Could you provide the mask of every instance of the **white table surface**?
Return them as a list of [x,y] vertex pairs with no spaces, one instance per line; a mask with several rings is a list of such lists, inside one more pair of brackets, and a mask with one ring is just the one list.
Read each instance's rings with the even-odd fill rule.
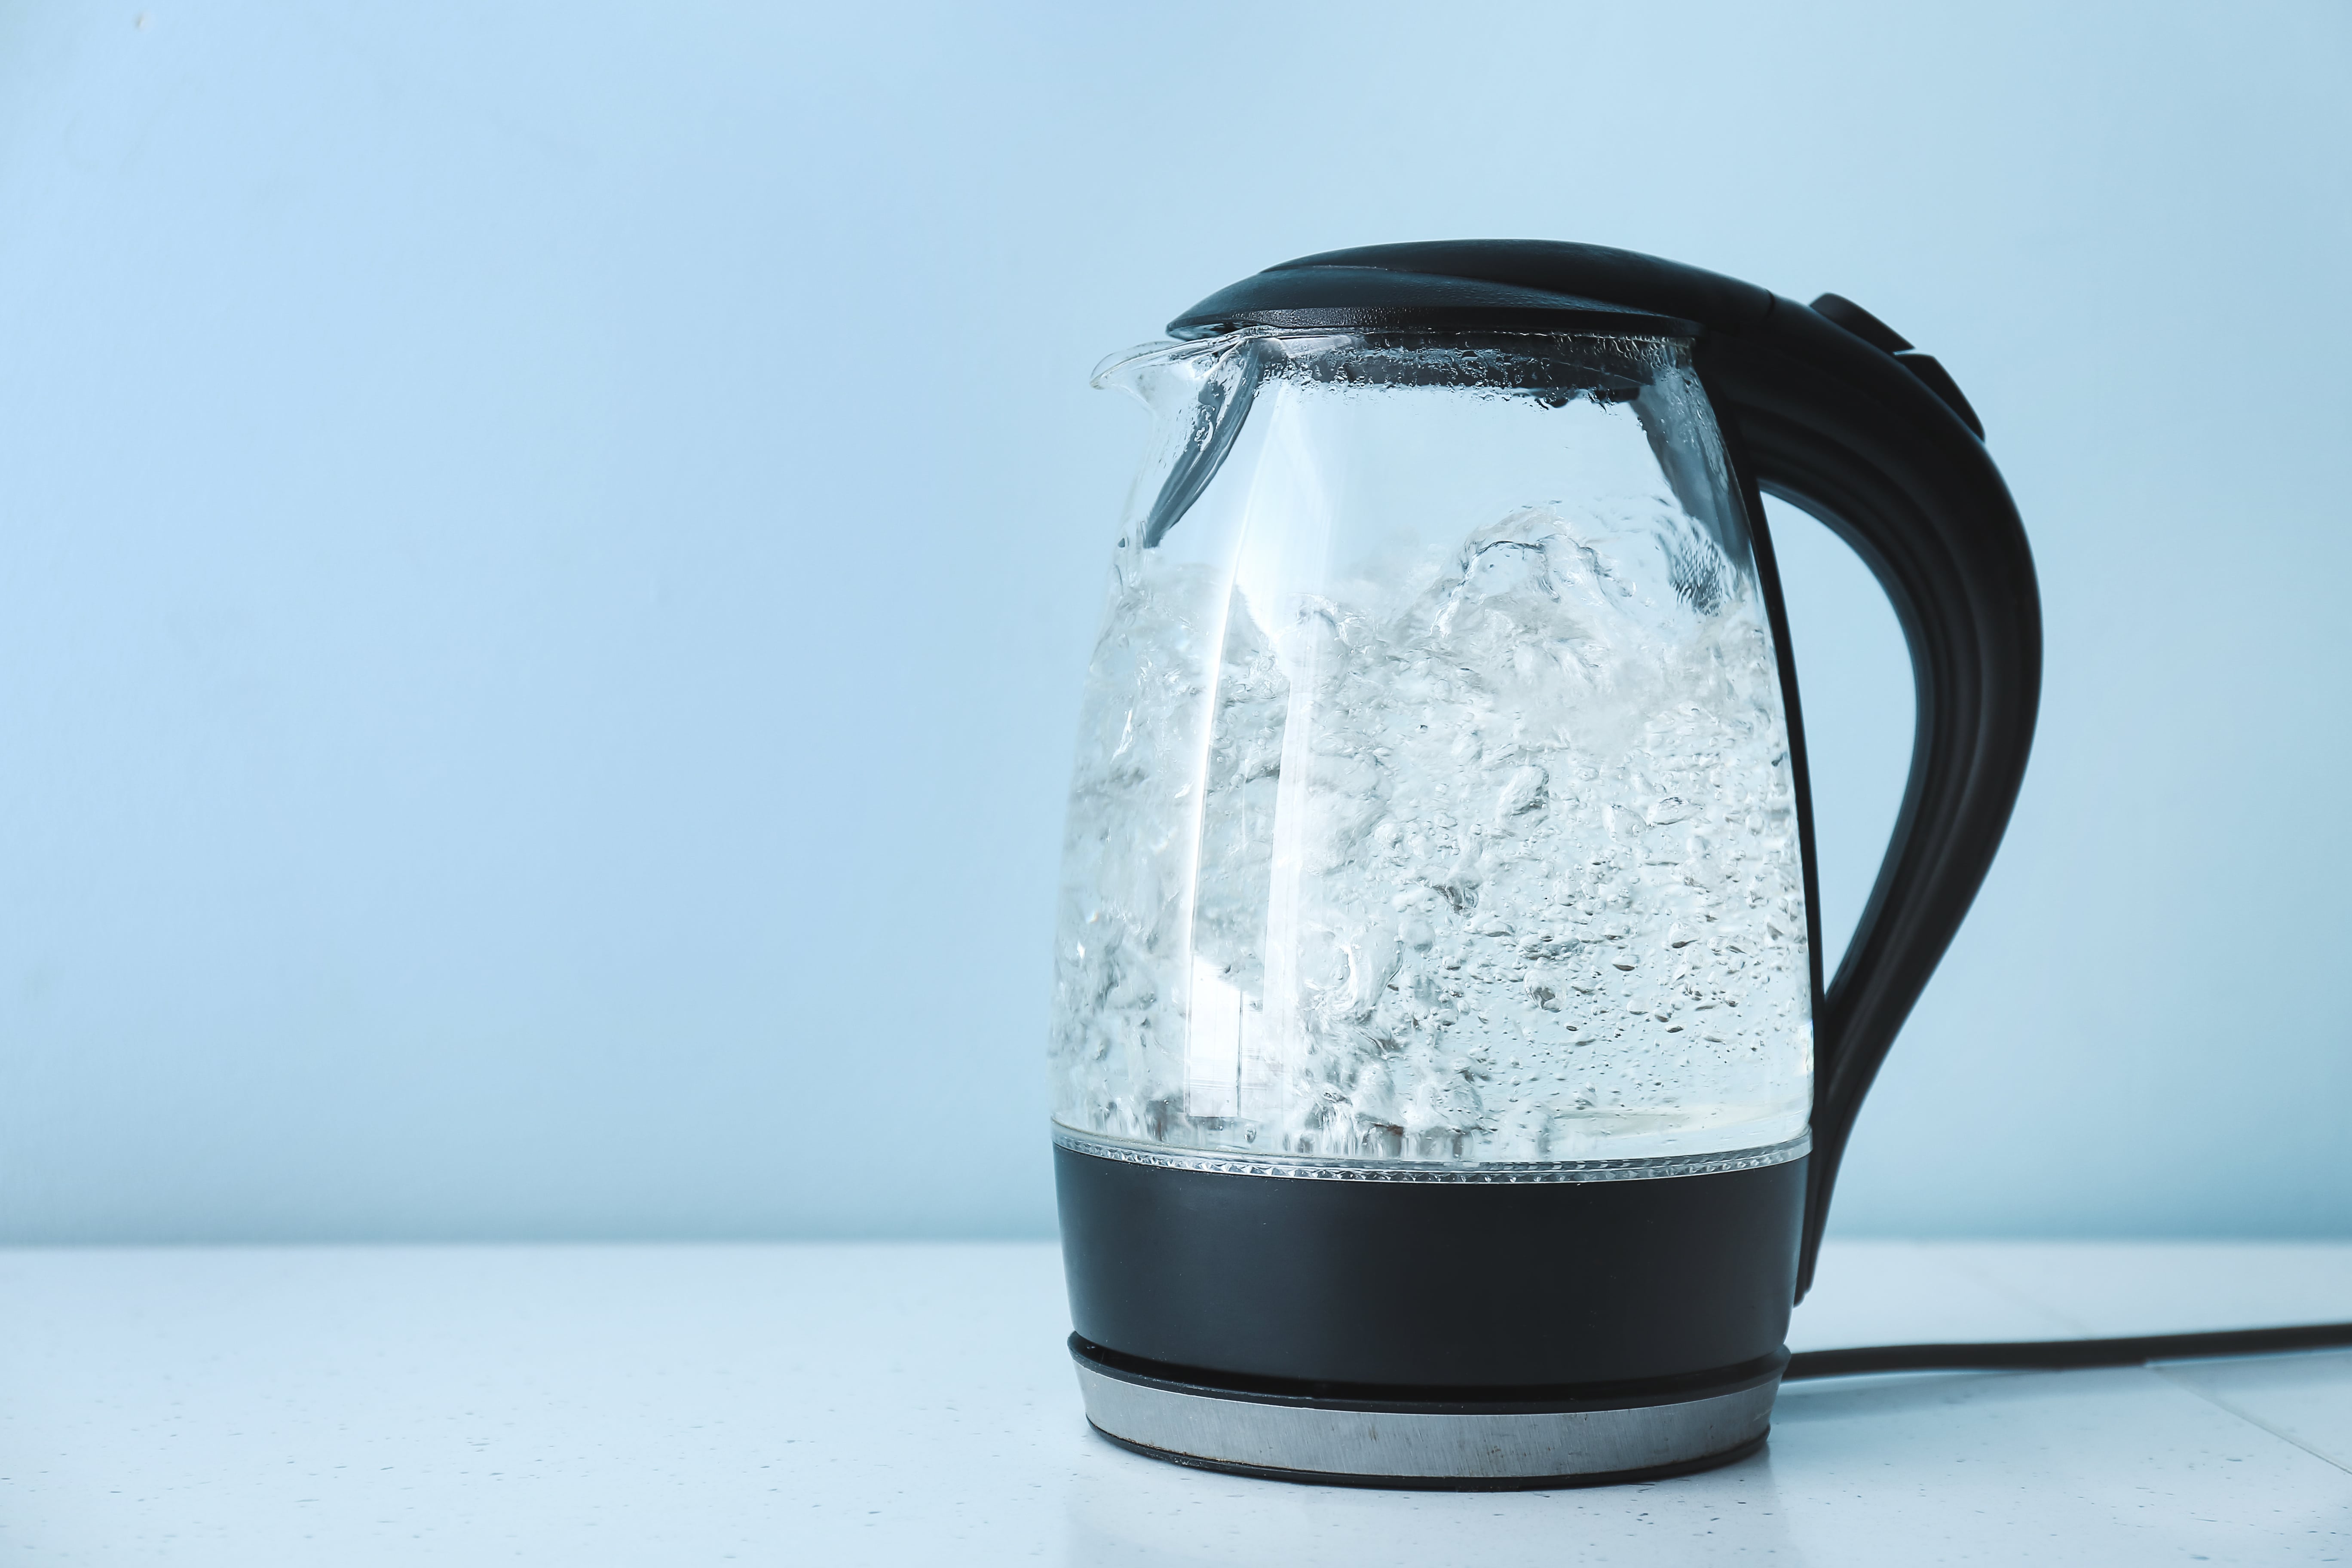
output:
[[[1791,1384],[1782,1393],[1768,1452],[1726,1470],[1646,1485],[1540,1493],[1442,1494],[1320,1489],[1221,1477],[1133,1457],[1090,1435],[1060,1342],[1067,1328],[1055,1249],[1042,1244],[728,1245],[0,1250],[0,1562],[67,1564],[559,1563],[1320,1564],[1805,1563],[2352,1563],[2352,1352],[2049,1374],[1918,1374]],[[1833,1245],[1792,1345],[2158,1331],[2352,1318],[2352,1245],[1921,1244]]]

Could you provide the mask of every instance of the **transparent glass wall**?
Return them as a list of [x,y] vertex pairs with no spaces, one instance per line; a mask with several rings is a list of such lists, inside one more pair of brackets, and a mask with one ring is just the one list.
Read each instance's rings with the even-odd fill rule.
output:
[[1159,425],[1118,541],[1085,700],[1059,907],[1051,1055],[1056,1121],[1095,1137],[1206,1152],[1446,1163],[1558,1162],[1688,1155],[1767,1146],[1803,1131],[1811,1098],[1807,922],[1783,709],[1748,532],[1706,400],[1681,342],[1536,336],[1397,337],[1255,332],[1138,351],[1097,377],[1141,396]]

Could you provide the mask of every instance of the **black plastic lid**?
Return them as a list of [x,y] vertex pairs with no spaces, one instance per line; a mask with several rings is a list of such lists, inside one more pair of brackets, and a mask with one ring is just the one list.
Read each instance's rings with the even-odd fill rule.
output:
[[1764,289],[1703,270],[1610,247],[1554,241],[1470,240],[1379,246],[1328,252],[1285,262],[1213,293],[1168,325],[1171,337],[1197,339],[1245,327],[1315,329],[1539,330],[1629,336],[1694,337],[1709,331],[1736,332],[1769,312],[1772,297]]

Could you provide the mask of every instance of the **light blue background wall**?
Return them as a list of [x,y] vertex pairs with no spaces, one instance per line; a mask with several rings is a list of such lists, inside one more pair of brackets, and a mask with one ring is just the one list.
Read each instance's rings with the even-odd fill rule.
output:
[[[2049,616],[2042,741],[2002,861],[1883,1079],[1849,1163],[1838,1223],[1850,1232],[2352,1234],[2346,698],[2352,13],[2336,2],[2235,5],[1003,5],[50,4],[0,8],[0,1238],[68,1239],[1041,1234],[1050,1227],[1039,1053],[1060,800],[1111,514],[1141,438],[1139,416],[1083,388],[1091,363],[1229,279],[1298,252],[1390,239],[1496,234],[1591,238],[1710,266],[1798,295],[1846,292],[1943,357],[1983,413],[2037,544]],[[1831,924],[1853,919],[1898,789],[1910,698],[1892,620],[1850,558],[1809,522],[1783,528],[1816,760]]]

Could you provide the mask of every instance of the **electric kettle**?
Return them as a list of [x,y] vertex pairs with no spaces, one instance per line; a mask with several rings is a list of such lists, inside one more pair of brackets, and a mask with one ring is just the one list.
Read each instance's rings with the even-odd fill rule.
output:
[[[1941,365],[1836,295],[1802,305],[1722,276],[1616,249],[1556,242],[1481,241],[1371,247],[1288,261],[1213,295],[1097,375],[1150,407],[1157,433],[1121,523],[1083,707],[1058,909],[1050,1058],[1057,1185],[1078,1377],[1089,1420],[1115,1442],[1181,1463],[1285,1479],[1386,1486],[1505,1489],[1654,1478],[1734,1461],[1765,1441],[1792,1305],[1808,1286],[1840,1157],[1861,1098],[1985,876],[2021,781],[2038,700],[2040,613],[2029,546],[1973,412]],[[1916,673],[1917,739],[1894,841],[1836,977],[1822,984],[1805,757],[1789,634],[1759,494],[1776,494],[1823,520],[1862,555],[1895,603]]]

